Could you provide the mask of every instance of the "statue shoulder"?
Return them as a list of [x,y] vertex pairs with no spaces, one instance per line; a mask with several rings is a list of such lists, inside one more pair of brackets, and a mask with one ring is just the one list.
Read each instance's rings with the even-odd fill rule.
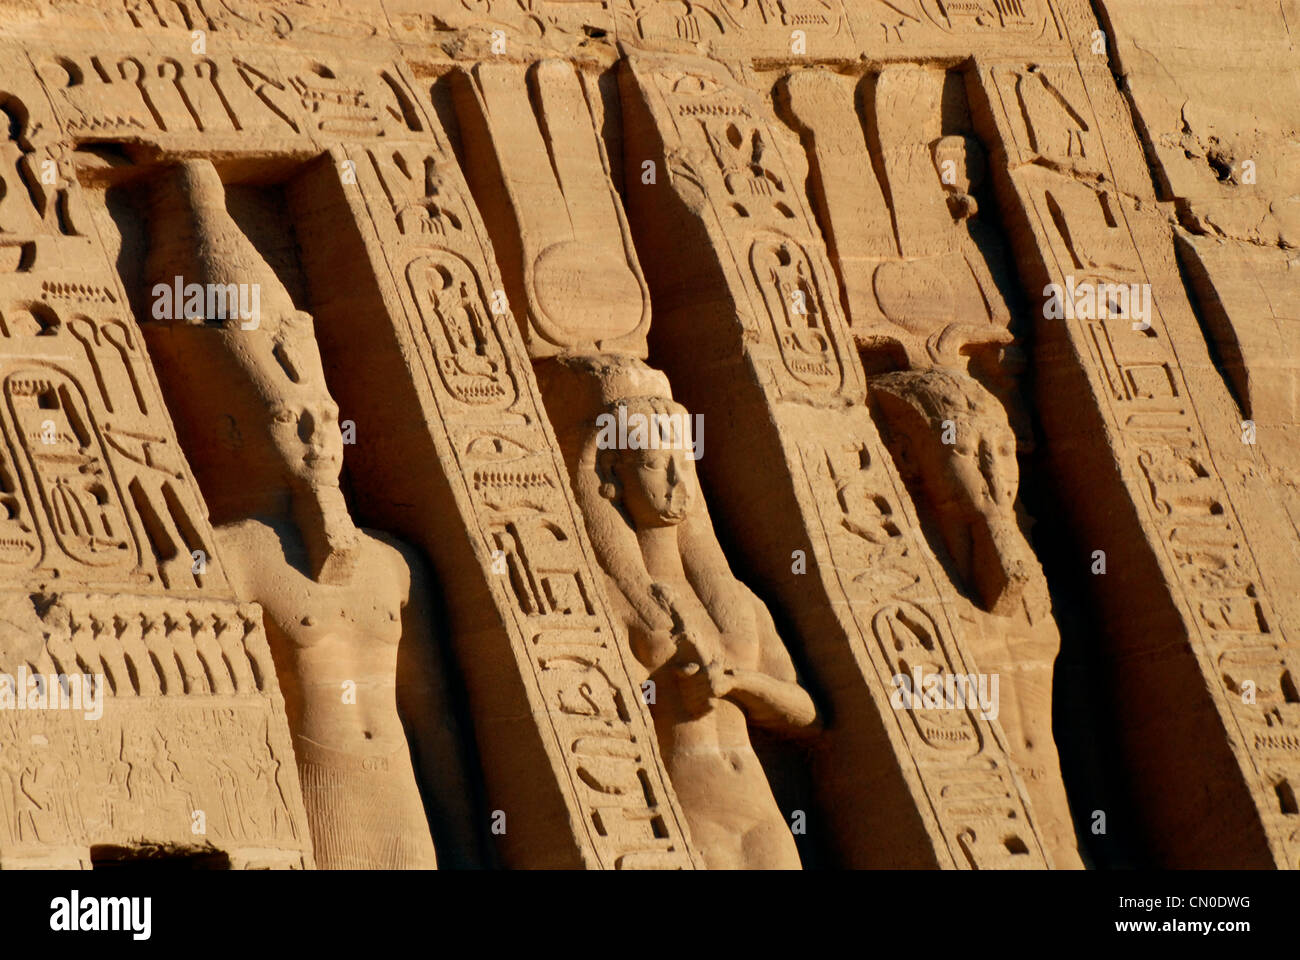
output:
[[228,554],[246,554],[252,549],[263,547],[268,541],[279,540],[274,530],[263,522],[255,519],[245,519],[214,527],[214,533],[217,547],[222,552]]
[[420,550],[413,545],[384,531],[362,527],[361,531],[365,538],[365,552],[366,560],[393,571],[403,585],[408,586],[411,579],[423,578],[426,565]]
[[271,527],[258,520],[246,519],[215,527],[214,533],[217,558],[222,564],[237,593],[244,595],[244,588],[260,581],[267,564],[278,560],[280,564],[284,563],[283,547],[277,534]]

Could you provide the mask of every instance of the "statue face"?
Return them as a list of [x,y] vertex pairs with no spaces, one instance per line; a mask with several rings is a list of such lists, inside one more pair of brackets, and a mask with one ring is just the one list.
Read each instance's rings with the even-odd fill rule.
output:
[[955,445],[939,447],[946,453],[943,473],[955,488],[953,494],[970,503],[979,514],[1011,513],[1018,490],[1018,463],[1016,459],[1016,439],[1009,425],[999,418],[984,417],[964,429],[959,424]]
[[270,428],[271,440],[290,480],[313,487],[337,485],[342,463],[343,440],[338,418],[339,408],[326,393],[322,396],[305,395],[299,398],[284,398],[272,408]]
[[[317,344],[310,332],[311,315],[296,312],[284,319],[286,334],[279,337],[273,356],[277,366],[269,378],[278,384],[270,410],[270,437],[287,480],[313,487],[337,485],[343,461],[343,440],[338,418],[339,408],[329,394]],[[285,377],[294,382],[292,386],[285,382]]]
[[693,463],[682,449],[643,449],[621,451],[615,468],[622,490],[622,501],[636,528],[676,525],[684,520],[694,504],[697,488]]

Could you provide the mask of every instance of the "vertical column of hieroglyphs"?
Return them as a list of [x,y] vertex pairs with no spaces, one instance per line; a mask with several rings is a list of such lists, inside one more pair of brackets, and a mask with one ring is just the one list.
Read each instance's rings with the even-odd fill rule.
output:
[[1077,58],[981,58],[971,78],[971,95],[986,141],[994,145],[1000,200],[1026,282],[1042,306],[1036,346],[1041,414],[1063,497],[1083,532],[1097,548],[1090,566],[1104,610],[1130,768],[1156,851],[1167,863],[1296,863],[1294,752],[1282,745],[1295,711],[1282,701],[1295,656],[1285,636],[1286,617],[1270,599],[1269,549],[1243,525],[1235,489],[1223,479],[1217,433],[1239,433],[1238,417],[1221,383],[1191,391],[1186,369],[1209,368],[1208,356],[1173,261],[1168,227],[1154,209],[1151,183],[1122,99],[1101,57],[1094,50],[1096,24],[1090,14],[1072,8],[1067,19]]
[[[1198,399],[1217,395],[1218,423],[1206,437],[1235,500],[1250,507],[1238,516],[1257,554],[1269,598],[1288,623],[1300,613],[1300,442],[1300,303],[1295,276],[1300,235],[1300,85],[1300,50],[1283,5],[1239,7],[1199,4],[1152,10],[1129,3],[1108,2],[1098,7],[1111,38],[1112,67],[1122,76],[1134,110],[1134,122],[1151,162],[1157,195],[1174,223],[1174,242],[1213,351],[1215,367],[1182,359],[1189,385]],[[1294,654],[1268,647],[1237,654],[1235,695],[1252,695],[1267,706],[1272,723],[1252,734],[1257,751],[1276,757],[1294,757],[1300,749],[1300,699]],[[1296,844],[1300,810],[1283,789],[1276,798],[1295,821],[1286,831]],[[1236,405],[1223,401],[1221,378],[1230,386]],[[1205,57],[1219,56],[1215,70],[1204,70]]]
[[[1033,443],[1015,383],[1024,359],[1010,327],[1010,309],[989,265],[988,214],[976,223],[986,155],[949,98],[946,118],[942,91],[961,75],[902,61],[861,78],[840,76],[823,68],[794,70],[780,80],[776,93],[780,107],[803,137],[810,156],[812,195],[844,293],[848,326],[863,359],[879,426],[922,516],[938,529],[937,549],[946,553],[968,607],[959,613],[975,667],[998,678],[999,720],[1056,866],[1081,865],[1051,729],[1053,672],[1060,644],[1045,576],[1020,526],[1017,447]],[[866,126],[860,122],[855,100],[861,91]]]
[[89,866],[92,856],[127,856],[144,851],[178,855],[216,853],[237,866],[310,866],[312,854],[281,698],[258,607],[239,603],[228,582],[194,478],[179,448],[124,288],[103,245],[76,172],[77,147],[94,136],[136,136],[161,126],[163,91],[179,89],[165,72],[153,80],[130,73],[142,63],[127,53],[88,55],[88,40],[104,49],[103,39],[58,32],[20,43],[8,40],[0,56],[0,107],[6,123],[0,179],[0,490],[6,517],[0,540],[0,705],[0,863]]
[[644,364],[651,307],[580,76],[569,63],[548,59],[536,64],[481,63],[459,75],[455,94],[473,184],[493,230],[512,300],[527,307],[526,338],[598,561],[627,652],[655,724],[662,757],[703,863],[709,867],[791,868],[801,863],[787,819],[776,803],[749,738],[749,721],[778,730],[799,730],[814,721],[814,710],[764,606],[731,572],[719,547],[694,475],[690,413],[674,400],[664,374]]
[[[411,381],[450,496],[439,508],[456,512],[436,526],[431,517],[424,526],[440,570],[454,571],[447,588],[455,644],[466,680],[500,853],[509,866],[680,867],[692,865],[679,812],[657,755],[653,730],[616,640],[608,606],[594,579],[592,558],[492,254],[452,152],[428,114],[416,107],[397,136],[351,138],[333,151],[334,166],[321,176],[355,176],[355,187],[343,182],[340,191],[360,232],[361,251],[379,286],[370,308],[382,310],[407,366],[401,373]],[[431,531],[462,526],[452,543],[439,546]],[[413,474],[394,489],[428,482]],[[399,442],[403,425],[395,422],[391,432]],[[367,345],[348,344],[364,355]]]
[[805,199],[806,167],[797,143],[756,93],[740,86],[722,64],[630,52],[621,69],[627,193],[631,220],[657,309],[650,343],[681,390],[713,426],[702,468],[713,489],[722,491],[728,528],[798,627],[801,646],[832,706],[834,720],[822,738],[817,783],[840,853],[853,863],[933,863],[950,867],[1041,866],[1051,860],[993,712],[968,701],[963,709],[933,709],[921,699],[896,710],[898,674],[974,675],[970,628],[960,620],[954,592],[928,549],[903,484],[868,414],[863,373],[837,298],[836,280]]

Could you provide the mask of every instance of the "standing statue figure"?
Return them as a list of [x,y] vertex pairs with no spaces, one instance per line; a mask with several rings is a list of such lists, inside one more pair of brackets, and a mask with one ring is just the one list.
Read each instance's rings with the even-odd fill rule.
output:
[[[571,361],[570,366],[586,365],[600,384],[603,406],[592,430],[590,421],[575,465],[576,492],[619,619],[626,627],[631,651],[644,671],[641,676],[666,767],[687,817],[692,839],[710,869],[797,869],[801,866],[790,824],[779,809],[749,737],[749,722],[786,732],[808,727],[817,717],[812,699],[797,683],[795,669],[763,602],[732,574],[713,530],[694,470],[689,413],[672,398],[665,375],[629,357]],[[614,425],[622,417],[629,425],[627,443],[620,449]]]
[[980,639],[974,653],[979,670],[999,675],[1002,700],[998,718],[1011,743],[1008,749],[1036,810],[1055,865],[1064,868],[1082,867],[1052,731],[1052,692],[1054,667],[1060,644],[1045,576],[1021,528],[1016,506],[1019,482],[1016,439],[1001,403],[973,377],[963,372],[936,368],[887,374],[871,378],[870,387],[888,445],[904,477],[911,481],[921,512],[937,526],[958,581],[965,584],[980,609]]
[[295,308],[285,288],[226,210],[223,183],[210,161],[182,163],[153,206],[148,274],[152,283],[257,284],[258,317],[183,316],[148,325],[150,341],[180,434],[216,521],[217,555],[240,599],[260,603],[293,741],[316,860],[320,868],[434,868],[436,855],[403,725],[404,716],[419,730],[421,704],[405,698],[405,682],[418,675],[433,636],[418,559],[408,547],[382,534],[355,526],[340,486],[344,444],[338,407],[329,394],[310,315]]

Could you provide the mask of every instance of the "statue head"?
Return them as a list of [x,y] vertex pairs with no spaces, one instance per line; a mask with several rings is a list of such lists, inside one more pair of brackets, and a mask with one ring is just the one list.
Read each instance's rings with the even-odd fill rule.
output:
[[969,374],[938,368],[887,374],[870,380],[871,397],[882,419],[887,443],[901,471],[932,511],[960,573],[976,587],[988,610],[1004,610],[1018,595],[1036,561],[1019,527],[1015,506],[1019,483],[1016,438],[1001,403]]
[[281,281],[226,210],[224,186],[209,160],[193,160],[174,167],[159,186],[150,215],[150,249],[146,268],[151,300],[144,326],[181,437],[217,523],[250,512],[260,490],[320,491],[339,487],[343,444],[338,407],[329,393],[310,315],[295,306]]
[[[284,478],[291,486],[309,488],[337,486],[343,462],[343,438],[339,421],[339,407],[330,395],[324,380],[323,369],[309,314],[296,310],[283,328],[272,350],[286,376],[271,376],[262,393],[267,402],[265,428]],[[287,375],[291,369],[300,378],[294,381]]]
[[972,515],[1012,514],[1019,481],[1016,438],[1003,408],[995,397],[970,375],[942,369],[893,373],[871,379],[872,396],[884,418],[904,474],[911,473],[924,480],[928,492],[940,502]]
[[663,595],[651,578],[644,552],[644,534],[674,541],[691,584],[707,584],[705,602],[715,623],[730,629],[753,628],[753,602],[734,578],[716,538],[694,462],[700,451],[701,432],[683,405],[675,401],[666,375],[633,356],[603,355],[557,359],[539,365],[539,379],[572,479],[574,492],[599,564],[645,625],[662,630],[672,626]]
[[699,492],[690,443],[690,416],[682,405],[665,396],[641,396],[618,401],[606,408],[605,415],[615,434],[619,423],[628,424],[627,442],[600,449],[596,459],[601,495],[613,502],[636,530],[677,525],[686,519],[696,502]]

